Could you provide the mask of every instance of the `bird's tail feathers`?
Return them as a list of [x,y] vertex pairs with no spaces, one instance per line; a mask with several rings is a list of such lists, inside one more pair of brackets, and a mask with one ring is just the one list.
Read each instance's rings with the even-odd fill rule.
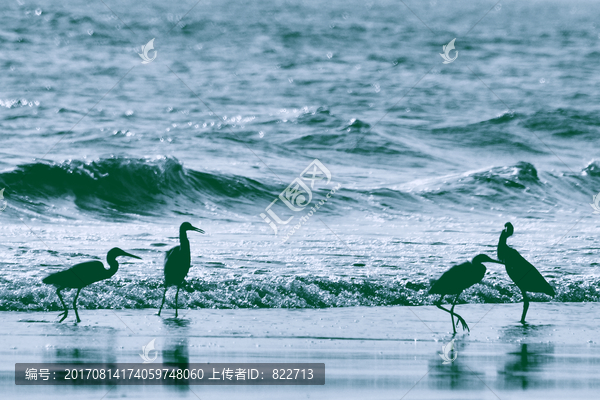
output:
[[547,295],[551,296],[555,296],[556,294],[556,293],[553,287],[548,284],[548,286],[544,292]]

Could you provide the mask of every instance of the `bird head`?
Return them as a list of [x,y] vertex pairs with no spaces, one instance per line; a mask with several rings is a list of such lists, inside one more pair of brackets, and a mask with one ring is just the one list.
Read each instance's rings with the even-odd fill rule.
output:
[[133,257],[131,258],[141,259],[141,258],[132,254],[128,253],[123,250],[119,248],[115,247],[116,248],[113,248],[108,252],[107,259],[115,259],[120,256]]
[[509,222],[508,222],[504,225],[505,227],[502,233],[505,233],[507,237],[513,235],[514,231],[513,225]]
[[197,228],[193,226],[188,222],[183,222],[180,227],[180,231],[190,231],[190,230],[198,232],[204,234],[205,232],[201,229]]
[[476,256],[475,256],[472,261],[472,264],[480,264],[484,262],[489,262],[503,264],[502,262],[495,260],[491,258],[485,254],[480,254]]

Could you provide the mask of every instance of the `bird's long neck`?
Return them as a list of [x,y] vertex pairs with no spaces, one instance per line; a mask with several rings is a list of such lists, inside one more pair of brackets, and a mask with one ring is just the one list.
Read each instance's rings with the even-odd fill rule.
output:
[[188,239],[187,236],[186,230],[182,229],[180,229],[179,237],[180,239],[180,248],[183,250],[187,250],[188,252],[190,248],[190,244]]
[[110,267],[107,271],[106,273],[107,277],[112,277],[118,270],[119,264],[115,257],[107,256],[107,262]]
[[504,259],[504,251],[508,248],[507,243],[507,238],[510,236],[506,231],[502,231],[499,240],[497,248],[498,257],[499,261]]
[[507,245],[506,241],[507,241],[508,234],[504,231],[502,231],[499,239],[498,246],[505,246]]

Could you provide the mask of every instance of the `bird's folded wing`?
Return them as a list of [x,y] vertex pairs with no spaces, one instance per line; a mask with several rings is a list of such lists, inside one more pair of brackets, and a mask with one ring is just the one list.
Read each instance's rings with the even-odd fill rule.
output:
[[523,290],[531,292],[544,293],[550,295],[554,295],[555,291],[536,268],[523,257],[516,250],[512,249],[507,255],[506,266],[515,266],[512,268],[507,268],[510,278],[514,281],[517,286]]

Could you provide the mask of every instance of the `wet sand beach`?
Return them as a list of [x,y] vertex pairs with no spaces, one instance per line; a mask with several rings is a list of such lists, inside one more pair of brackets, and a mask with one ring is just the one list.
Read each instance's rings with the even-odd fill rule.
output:
[[[154,315],[157,310],[84,310],[80,312],[83,322],[75,326],[71,318],[61,324],[54,322],[55,313],[32,313],[2,312],[3,324],[0,328],[1,390],[10,398],[31,398],[42,395],[47,399],[153,398],[252,399],[366,399],[472,399],[563,398],[594,399],[600,386],[600,345],[597,337],[600,321],[596,316],[599,306],[594,303],[531,303],[528,326],[518,323],[522,304],[498,304],[458,305],[457,310],[470,324],[471,334],[459,330],[455,342],[458,354],[454,362],[444,365],[440,356],[441,347],[452,339],[450,318],[435,307],[361,307],[308,310],[266,309],[262,310],[182,310],[183,319],[172,319],[172,310],[166,310],[165,319]],[[55,386],[14,386],[14,364],[26,362],[141,362],[141,348],[156,337],[157,362],[325,362],[327,383],[323,386],[213,387],[195,385],[178,387],[108,386],[75,387]]]
[[[0,395],[1,399],[206,399],[224,400],[595,399],[600,398],[600,276],[598,224],[600,216],[600,74],[600,1],[564,1],[312,0],[294,1],[163,1],[73,0],[62,2],[16,0],[3,2],[0,17]],[[325,363],[326,383],[322,386],[123,386],[29,386],[15,384],[17,363],[137,363],[176,365],[206,363]],[[434,306],[441,296],[459,295],[456,310],[472,328],[454,335],[450,316]],[[453,344],[457,358],[445,364],[439,353]],[[524,300],[531,297],[526,326],[519,323]],[[485,274],[480,255],[503,261],[504,266],[488,259]],[[157,358],[141,363],[153,344]],[[70,312],[61,324],[58,315],[68,305]],[[74,303],[83,321],[75,325]],[[162,318],[154,314],[164,304]]]

